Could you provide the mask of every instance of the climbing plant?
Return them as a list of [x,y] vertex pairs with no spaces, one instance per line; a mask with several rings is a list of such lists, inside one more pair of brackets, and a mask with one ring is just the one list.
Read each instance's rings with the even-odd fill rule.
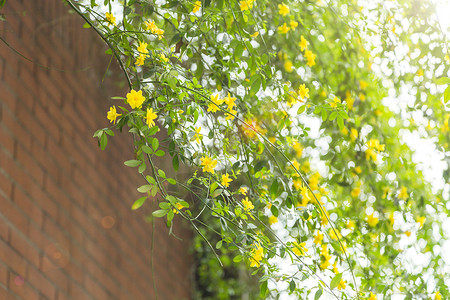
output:
[[[439,23],[434,5],[426,1],[325,1],[209,0],[199,1],[97,0],[83,1],[65,0],[108,45],[107,53],[119,64],[128,86],[128,92],[112,98],[112,104],[105,116],[105,127],[94,134],[103,150],[114,130],[127,131],[133,136],[134,157],[124,158],[125,164],[142,174],[141,197],[129,205],[133,210],[153,202],[159,207],[151,213],[154,218],[163,218],[171,229],[173,218],[185,218],[196,233],[200,265],[197,274],[204,291],[198,291],[198,298],[227,299],[245,294],[250,298],[276,298],[289,293],[295,299],[389,299],[397,294],[416,299],[449,297],[447,286],[448,267],[443,267],[442,243],[449,233],[442,226],[448,213],[449,185],[438,175],[432,184],[429,175],[441,172],[448,181],[449,137],[449,62],[445,28]],[[426,160],[417,159],[416,146],[425,143],[432,145],[434,156],[440,159],[441,169],[429,171]],[[259,283],[259,292],[252,293],[243,284]],[[172,165],[160,164],[160,156],[171,161]],[[240,281],[244,271],[253,275]],[[229,281],[220,281],[225,272]]]

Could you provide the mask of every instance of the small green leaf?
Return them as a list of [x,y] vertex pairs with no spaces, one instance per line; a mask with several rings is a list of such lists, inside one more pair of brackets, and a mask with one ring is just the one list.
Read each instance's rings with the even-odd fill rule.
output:
[[152,147],[155,152],[159,147],[159,140],[157,138],[153,138],[152,143]]
[[448,77],[443,77],[439,78],[436,82],[436,84],[441,85],[450,84],[450,78]]
[[260,286],[260,295],[262,298],[266,298],[265,297],[268,291],[268,281],[266,280],[262,282]]
[[146,145],[143,145],[141,149],[142,149],[142,151],[150,155],[154,153],[154,152],[151,148]]
[[279,214],[278,209],[276,205],[272,205],[271,207],[271,211],[274,216],[277,217],[278,217]]
[[164,171],[160,169],[158,169],[158,175],[163,178],[165,179],[166,177],[166,175]]
[[107,142],[107,136],[106,134],[102,134],[100,140],[100,144],[101,150],[104,150],[106,148]]
[[330,121],[334,120],[338,115],[338,112],[334,111],[330,114],[329,119]]
[[153,216],[158,218],[161,217],[165,216],[168,212],[168,210],[157,210],[153,212],[152,213]]
[[294,292],[295,288],[296,288],[296,284],[294,280],[291,280],[290,284],[289,285],[289,290],[291,293]]
[[154,178],[152,176],[148,175],[147,174],[146,179],[147,181],[152,184],[156,184],[156,182]]
[[167,180],[170,184],[175,185],[177,183],[175,179],[171,178],[167,178]]
[[146,164],[145,162],[141,162],[143,163],[139,166],[138,171],[141,175],[146,169]]
[[449,101],[450,99],[450,85],[445,89],[444,94],[444,101],[445,103]]
[[278,187],[278,181],[275,179],[271,185],[270,190],[270,194],[274,197],[278,196],[277,195]]
[[220,249],[222,246],[222,242],[224,241],[221,240],[217,242],[215,247],[217,248],[215,249]]
[[90,28],[91,27],[89,23],[87,23],[87,22],[83,24],[83,28]]
[[142,162],[139,160],[127,160],[129,161],[125,161],[124,164],[125,165],[129,167],[135,167],[139,166]]
[[243,259],[242,255],[238,255],[234,257],[233,260],[233,261],[237,263],[238,262],[242,261],[242,257]]
[[142,193],[146,193],[146,192],[150,191],[150,190],[152,186],[150,185],[144,185],[140,186],[138,189],[137,187],[138,192]]
[[145,202],[147,198],[145,195],[144,197],[142,197],[136,200],[133,204],[131,209],[134,210],[136,210],[142,206]]
[[156,156],[160,157],[165,155],[165,152],[162,150],[157,150],[155,153]]
[[339,115],[337,118],[337,122],[340,130],[343,130],[344,128],[344,122],[343,118]]
[[330,284],[330,289],[332,290],[337,287],[340,282],[342,277],[342,273],[340,273],[336,275],[332,280]]
[[323,293],[323,291],[321,287],[320,289],[316,291],[314,298],[314,300],[318,300],[321,296]]
[[179,167],[179,160],[178,155],[175,155],[172,160],[172,166],[173,164],[174,171],[178,171]]
[[160,202],[159,205],[160,208],[164,210],[167,210],[171,208],[169,207],[171,207],[169,203],[165,202]]
[[215,198],[220,195],[223,191],[223,189],[217,189],[211,194],[212,198]]

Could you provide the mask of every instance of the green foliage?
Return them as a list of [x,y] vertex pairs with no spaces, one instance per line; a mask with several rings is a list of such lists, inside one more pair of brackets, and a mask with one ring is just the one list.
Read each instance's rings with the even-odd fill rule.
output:
[[[441,27],[434,21],[432,4],[424,1],[391,1],[387,8],[383,1],[358,2],[352,1],[188,1],[91,1],[72,6],[109,45],[108,53],[117,59],[126,77],[130,90],[126,97],[115,97],[106,118],[119,130],[127,127],[134,140],[135,157],[124,164],[136,168],[148,182],[138,190],[147,195],[134,203],[132,209],[140,208],[148,197],[154,197],[160,207],[152,216],[166,218],[169,228],[174,217],[184,217],[198,234],[195,241],[198,260],[199,299],[234,299],[246,294],[250,297],[278,297],[284,288],[295,297],[320,299],[324,295],[345,299],[398,294],[421,298],[440,292],[444,298],[449,296],[443,280],[449,275],[439,265],[443,261],[436,247],[441,243],[443,214],[447,213],[448,185],[430,186],[406,141],[408,133],[430,141],[448,165],[450,80]],[[112,129],[102,129],[94,134],[103,150]],[[170,156],[171,163],[158,166],[155,157]],[[423,256],[424,264],[408,259],[411,254]],[[182,174],[183,164],[193,170],[187,179]],[[184,189],[190,196],[182,199],[179,189]],[[168,139],[161,139],[158,130],[168,134]],[[121,16],[110,13],[119,6]],[[109,13],[100,13],[102,3]],[[246,277],[252,269],[257,277]],[[254,285],[260,277],[259,289]]]

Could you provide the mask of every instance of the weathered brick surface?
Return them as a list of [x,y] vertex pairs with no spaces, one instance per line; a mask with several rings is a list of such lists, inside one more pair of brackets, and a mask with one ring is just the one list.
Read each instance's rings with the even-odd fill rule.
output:
[[[109,126],[106,117],[110,96],[122,95],[127,92],[114,85],[118,78],[107,78],[102,84],[102,79],[110,58],[104,54],[106,46],[92,30],[82,28],[83,22],[76,14],[71,14],[61,0],[12,0],[0,11],[7,19],[0,22],[0,34],[15,50],[34,62],[27,61],[0,41],[0,299],[52,300],[117,299],[155,299],[154,282],[160,299],[190,299],[191,258],[188,253],[190,233],[181,223],[176,225],[175,232],[184,242],[168,236],[168,230],[159,219],[152,234],[152,225],[145,222],[143,218],[151,212],[151,201],[138,212],[130,211],[131,203],[140,196],[135,189],[142,180],[135,170],[123,166],[123,161],[132,158],[131,139],[125,134],[118,134],[109,140],[108,148],[102,153],[92,135],[95,130]],[[154,235],[154,253],[150,252]]]

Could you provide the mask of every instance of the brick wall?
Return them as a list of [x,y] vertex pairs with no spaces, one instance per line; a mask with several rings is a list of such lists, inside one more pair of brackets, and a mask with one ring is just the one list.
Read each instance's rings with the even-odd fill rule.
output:
[[154,235],[154,252],[152,256],[152,224],[144,221],[145,216],[150,214],[152,203],[148,202],[138,213],[130,210],[131,205],[139,196],[135,188],[143,183],[135,169],[125,168],[122,161],[133,158],[129,135],[119,134],[109,140],[108,147],[102,153],[92,135],[95,130],[109,125],[106,116],[110,96],[124,95],[125,90],[120,90],[115,83],[123,78],[106,77],[105,83],[101,82],[110,58],[104,54],[106,47],[91,29],[82,29],[83,21],[59,0],[8,0],[1,12],[7,21],[0,21],[0,36],[18,52],[34,62],[29,62],[0,41],[0,299],[58,299],[155,299],[154,283],[160,299],[190,299],[190,274],[191,258],[188,253],[190,232],[177,222],[173,233],[184,238],[182,242],[170,236],[163,220],[156,221]]

